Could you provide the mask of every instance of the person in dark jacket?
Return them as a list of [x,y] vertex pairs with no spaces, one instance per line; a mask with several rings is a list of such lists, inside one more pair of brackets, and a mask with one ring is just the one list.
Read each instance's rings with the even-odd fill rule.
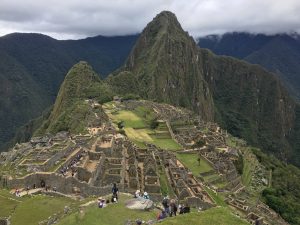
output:
[[118,199],[118,193],[119,191],[117,186],[116,183],[114,183],[112,188],[112,192],[113,198],[116,198],[116,200],[114,201],[115,203]]
[[178,209],[176,203],[174,199],[173,198],[170,202],[170,217],[174,216],[173,215],[173,213],[176,217],[177,209]]

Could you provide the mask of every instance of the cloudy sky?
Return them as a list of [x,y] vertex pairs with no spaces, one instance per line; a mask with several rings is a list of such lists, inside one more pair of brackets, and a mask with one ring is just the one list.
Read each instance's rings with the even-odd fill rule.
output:
[[216,33],[221,33],[235,31],[261,32],[270,34],[274,33],[300,31],[300,0],[0,0],[0,36],[14,32],[35,32],[47,34],[58,39],[76,39],[89,36],[102,35],[106,36],[131,34],[140,32],[153,17],[162,10],[169,10],[175,13],[179,21],[185,30],[195,37]]

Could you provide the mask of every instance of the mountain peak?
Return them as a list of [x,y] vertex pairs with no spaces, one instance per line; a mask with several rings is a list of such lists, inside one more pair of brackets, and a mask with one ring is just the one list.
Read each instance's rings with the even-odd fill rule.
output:
[[129,71],[132,76],[127,76],[127,78],[133,78],[132,83],[137,83],[137,90],[134,92],[145,98],[155,100],[159,102],[165,102],[173,104],[177,106],[186,107],[195,110],[204,120],[213,120],[214,112],[213,101],[203,74],[199,64],[198,48],[194,40],[182,28],[175,15],[171,12],[167,11],[163,11],[154,18],[146,27],[143,31],[126,61],[125,66],[121,69],[124,71]]
[[57,115],[66,107],[70,105],[76,99],[84,97],[87,89],[96,83],[100,83],[101,81],[98,75],[94,72],[92,68],[88,63],[84,61],[80,61],[80,62],[76,64],[70,69],[65,78],[61,86],[56,100],[52,114]]
[[178,33],[184,32],[180,24],[177,19],[176,15],[173,13],[169,11],[162,11],[161,13],[157,14],[154,18],[146,27],[143,32],[143,33],[146,31],[164,31],[168,33],[180,32]]
[[163,11],[161,12],[155,16],[156,17],[152,20],[164,20],[173,21],[177,21],[177,18],[175,14],[170,11]]

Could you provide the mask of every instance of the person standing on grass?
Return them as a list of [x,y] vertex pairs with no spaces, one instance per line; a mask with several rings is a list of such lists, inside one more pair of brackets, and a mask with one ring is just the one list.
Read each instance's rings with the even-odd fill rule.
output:
[[118,193],[119,191],[117,186],[116,183],[114,183],[112,188],[112,192],[114,199],[115,197],[117,202],[118,199]]
[[174,199],[173,198],[170,202],[170,216],[171,218],[174,213],[175,217],[177,212],[177,207],[176,203]]
[[167,195],[166,198],[165,196],[162,202],[163,208],[164,206],[164,212],[165,210],[168,214],[169,212],[169,200]]

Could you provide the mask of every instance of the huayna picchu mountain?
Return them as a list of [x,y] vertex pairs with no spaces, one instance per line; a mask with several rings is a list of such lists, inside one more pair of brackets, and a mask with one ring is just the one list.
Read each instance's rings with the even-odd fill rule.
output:
[[[198,53],[198,48],[192,37],[183,31],[175,15],[170,12],[164,11],[156,16],[153,21],[149,23],[143,31],[121,70],[121,74],[109,77],[109,83],[114,84],[121,94],[125,92],[131,91],[138,94],[142,97],[160,102],[165,102],[192,109],[200,114],[206,120],[213,120],[214,116],[214,109],[213,100],[202,70],[199,63],[200,59]],[[120,84],[119,80],[124,76],[128,77],[128,82],[135,84],[135,87],[126,90],[126,88],[118,89]]]
[[291,161],[300,166],[298,150],[289,141],[296,125],[295,108],[295,103],[277,78],[262,67],[229,57],[216,56],[208,50],[200,49],[195,42],[181,27],[174,14],[166,11],[156,16],[153,21],[149,23],[140,36],[124,66],[108,77],[108,83],[112,85],[118,94],[125,94],[129,92],[151,100],[161,101],[191,109],[200,114],[203,119],[217,121],[225,128],[237,136],[246,139],[250,144],[258,146],[284,160]]

